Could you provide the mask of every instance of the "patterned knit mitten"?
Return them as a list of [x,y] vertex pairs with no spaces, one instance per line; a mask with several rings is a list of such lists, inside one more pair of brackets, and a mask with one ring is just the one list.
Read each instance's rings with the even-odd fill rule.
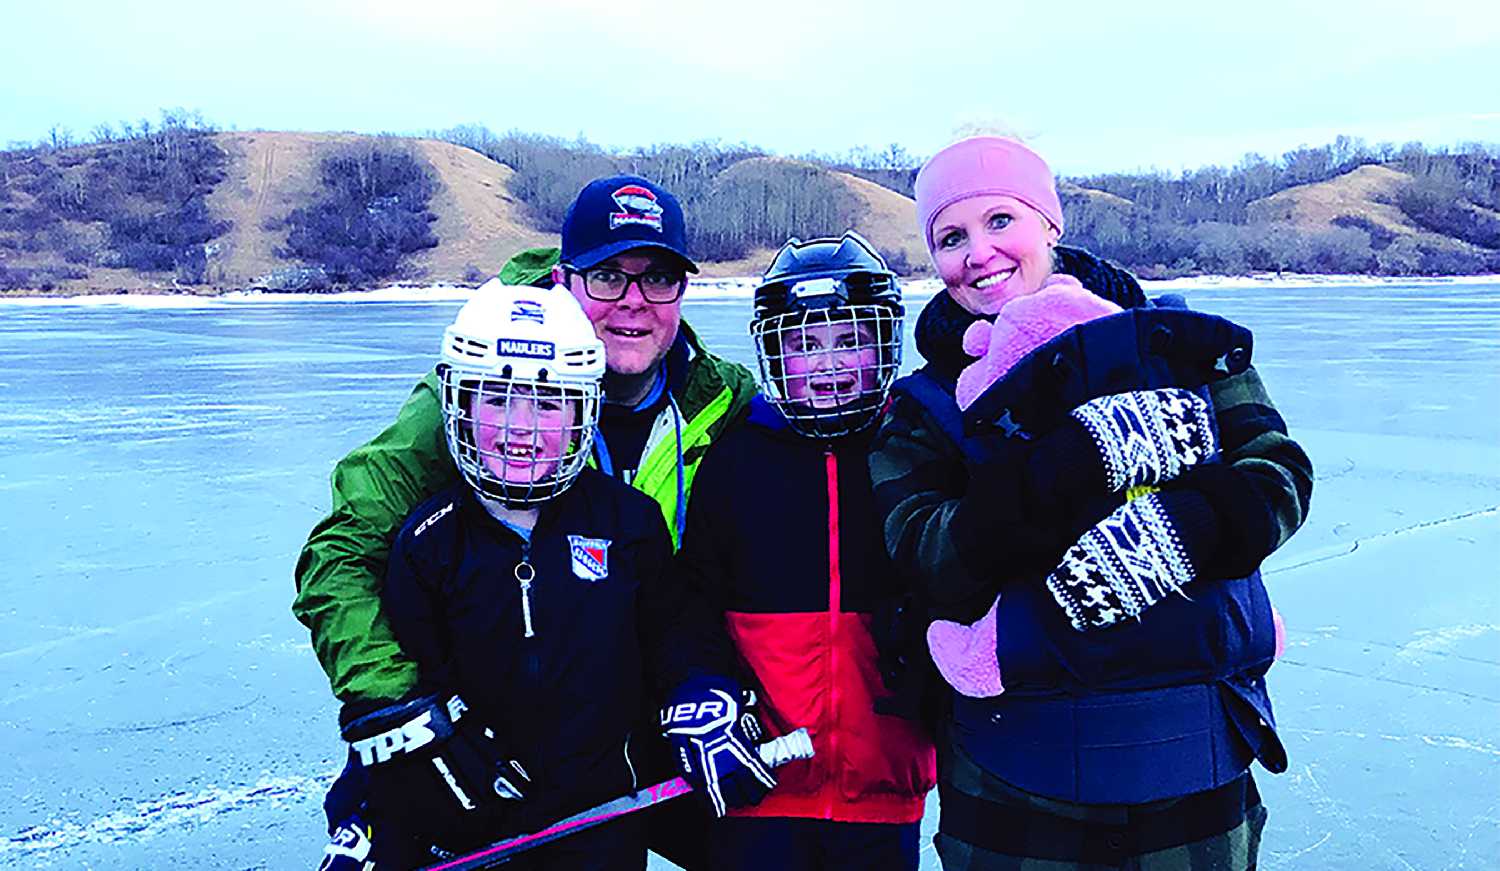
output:
[[1134,486],[1154,484],[1172,480],[1186,468],[1205,461],[1217,451],[1211,407],[1203,399],[1189,391],[1177,387],[1123,393],[1097,398],[1079,406],[1070,413],[1088,432],[1101,455],[1108,491],[1118,492]]
[[1137,617],[1168,593],[1177,592],[1196,577],[1196,571],[1176,522],[1162,504],[1162,494],[1154,493],[1130,500],[1086,532],[1066,551],[1059,566],[1048,575],[1046,584],[1076,630],[1085,631],[1109,627],[1128,617]]

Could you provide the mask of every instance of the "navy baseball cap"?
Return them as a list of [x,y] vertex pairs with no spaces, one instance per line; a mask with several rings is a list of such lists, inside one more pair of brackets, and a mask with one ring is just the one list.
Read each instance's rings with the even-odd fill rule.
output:
[[684,214],[676,196],[655,184],[639,176],[622,175],[594,180],[583,188],[569,208],[562,225],[560,263],[580,269],[586,269],[623,252],[641,248],[659,248],[677,255],[689,272],[698,273],[698,267],[687,254]]

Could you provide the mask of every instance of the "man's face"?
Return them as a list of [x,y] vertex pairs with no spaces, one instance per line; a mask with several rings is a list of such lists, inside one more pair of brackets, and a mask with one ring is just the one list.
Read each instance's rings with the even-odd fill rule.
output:
[[[554,271],[554,278],[569,288],[594,326],[597,337],[605,344],[607,371],[619,375],[641,375],[652,371],[661,363],[677,336],[681,318],[681,297],[670,303],[650,303],[644,297],[638,282],[632,280],[621,299],[603,303],[588,296],[584,276],[558,267]],[[682,275],[682,263],[671,254],[650,249],[637,249],[606,259],[592,269],[606,268],[633,274],[666,271]]]

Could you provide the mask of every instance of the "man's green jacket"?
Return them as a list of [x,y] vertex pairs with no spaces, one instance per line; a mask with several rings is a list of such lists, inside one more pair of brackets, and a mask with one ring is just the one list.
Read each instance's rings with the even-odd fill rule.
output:
[[[389,428],[339,461],[332,474],[331,511],[312,531],[297,562],[294,615],[311,630],[312,644],[338,698],[344,701],[399,699],[414,689],[418,679],[417,665],[403,653],[383,612],[380,595],[391,541],[408,514],[423,500],[459,477],[446,447],[436,374],[430,372],[416,387]],[[686,354],[669,354],[668,362],[681,370],[667,373],[673,399],[653,428],[632,483],[659,503],[677,545],[680,490],[685,499],[705,451],[727,425],[740,419],[757,388],[749,370],[704,351],[688,324],[682,323],[678,341],[686,344]],[[529,268],[542,252],[525,252],[515,257]],[[507,283],[529,283],[524,275],[500,273]],[[677,445],[676,413],[680,413],[681,446]]]

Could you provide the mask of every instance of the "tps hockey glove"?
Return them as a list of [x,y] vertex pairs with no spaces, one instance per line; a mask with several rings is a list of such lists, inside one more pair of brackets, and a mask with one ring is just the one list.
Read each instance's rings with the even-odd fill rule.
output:
[[384,811],[418,815],[441,825],[481,811],[492,812],[506,808],[506,802],[523,799],[532,782],[520,763],[504,755],[493,733],[457,694],[443,693],[423,696],[374,710],[350,720],[341,730],[356,762],[368,771],[372,802]]
[[1130,500],[1086,532],[1065,553],[1060,564],[1045,578],[1048,588],[1076,631],[1086,631],[1109,627],[1129,617],[1137,617],[1167,594],[1177,592],[1197,577],[1203,555],[1212,551],[1218,538],[1218,520],[1202,495],[1189,491],[1152,493]]
[[753,695],[728,678],[703,676],[689,679],[679,686],[661,710],[661,722],[664,735],[672,744],[685,780],[706,796],[716,817],[723,817],[728,809],[758,803],[776,784],[776,779],[758,754],[756,745],[762,734],[757,717],[747,708],[753,704]]

